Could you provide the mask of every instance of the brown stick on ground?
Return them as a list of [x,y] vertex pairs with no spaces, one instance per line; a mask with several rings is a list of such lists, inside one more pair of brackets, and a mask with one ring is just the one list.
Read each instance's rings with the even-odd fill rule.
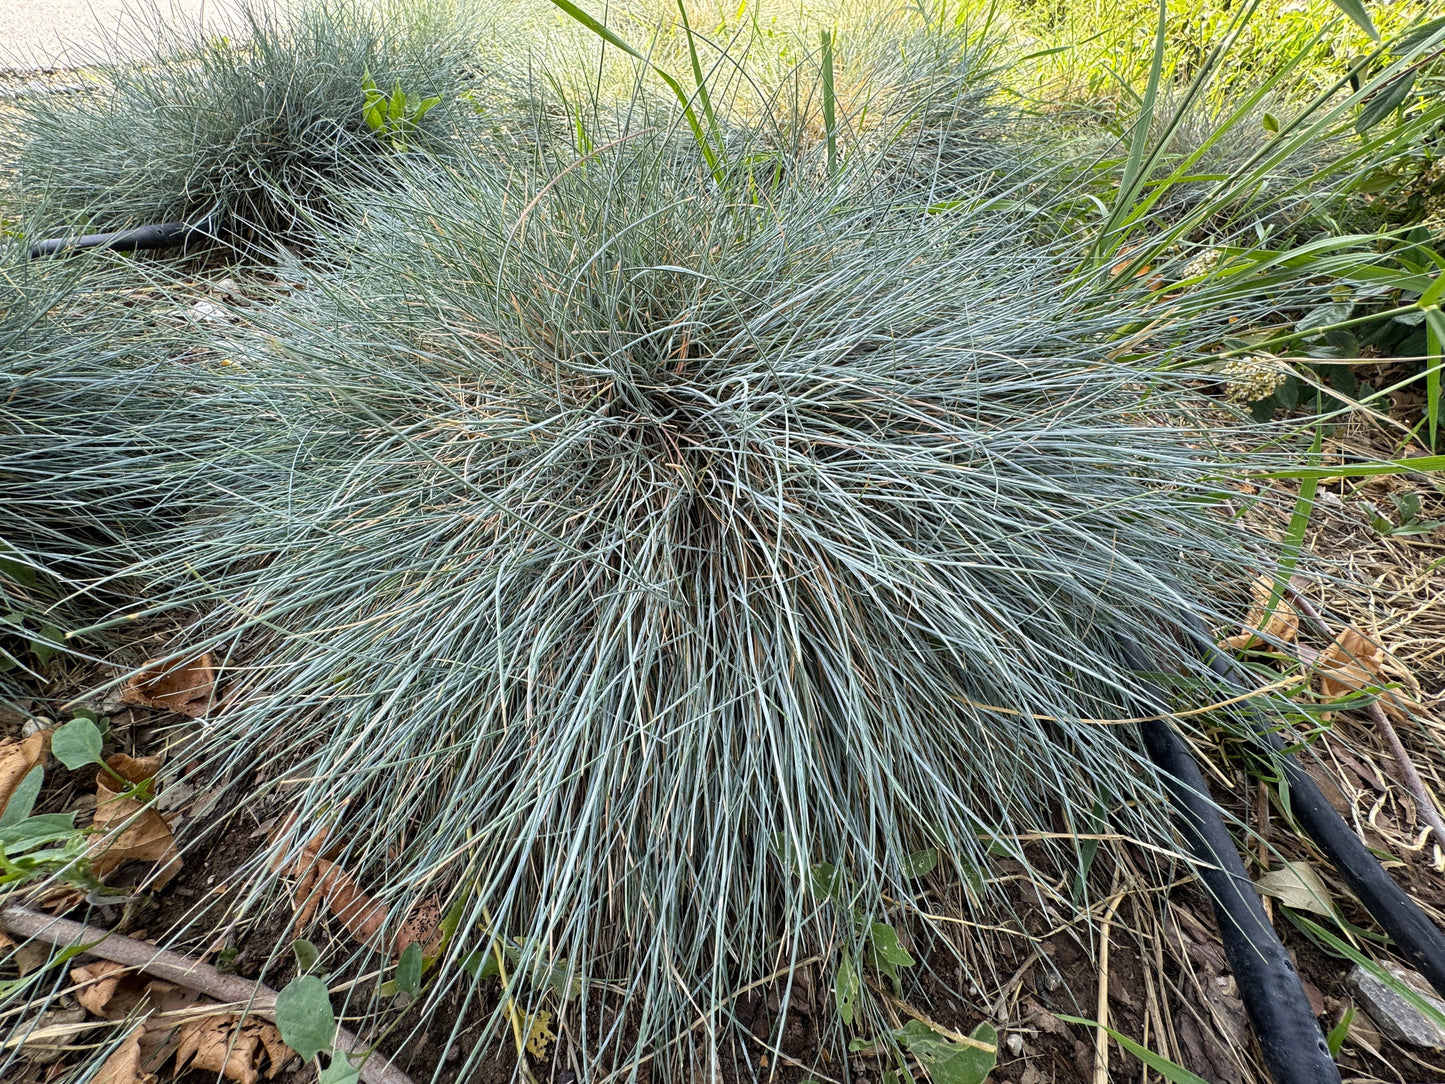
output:
[[[219,972],[215,968],[180,954],[98,928],[55,917],[17,905],[9,905],[0,910],[0,927],[15,935],[63,947],[84,946],[87,954],[137,969],[224,1002],[245,1004],[256,1015],[274,1020],[277,992],[262,984]],[[358,1067],[363,1084],[413,1084],[410,1077],[373,1050]],[[334,1046],[338,1052],[366,1054],[366,1044],[352,1032],[338,1026]]]
[[[1401,782],[1416,802],[1417,814],[1422,822],[1433,830],[1438,845],[1445,849],[1445,821],[1421,778],[1413,761],[1388,717],[1377,702],[1372,701],[1364,709],[1380,731],[1400,771]],[[1293,587],[1289,586],[1286,591],[1298,611],[1316,624],[1325,635],[1333,636],[1332,630],[1312,603]]]

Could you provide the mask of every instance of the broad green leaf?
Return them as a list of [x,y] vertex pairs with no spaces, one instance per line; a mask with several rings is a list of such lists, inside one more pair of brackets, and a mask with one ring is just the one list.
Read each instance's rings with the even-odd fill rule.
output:
[[861,992],[860,976],[850,953],[843,953],[835,977],[834,989],[835,999],[839,1017],[846,1026],[853,1023],[857,1001]]
[[23,821],[30,816],[42,785],[44,777],[43,765],[36,764],[22,779],[12,792],[0,815],[0,830]]
[[900,945],[897,932],[892,926],[882,923],[872,923],[869,930],[868,949],[868,963],[876,970],[890,979],[896,991],[902,988],[898,972],[898,967],[911,967],[916,963],[909,953]]
[[1416,79],[1416,72],[1412,71],[1393,80],[1375,92],[1365,103],[1356,121],[1355,127],[1358,133],[1363,134],[1378,124],[1400,107],[1407,99]]
[[373,131],[379,132],[384,128],[385,124],[379,102],[371,105],[365,110],[364,117],[369,128]]
[[313,943],[304,939],[297,939],[292,942],[291,947],[297,959],[299,971],[304,974],[313,971],[319,959],[319,952]]
[[275,1020],[284,1042],[309,1062],[322,1051],[330,1048],[336,1035],[337,1025],[326,984],[317,976],[306,976],[293,980],[276,997]]
[[398,989],[414,998],[419,995],[422,970],[422,949],[419,943],[413,942],[402,953],[398,961],[394,979]]
[[937,867],[939,859],[939,853],[937,848],[927,848],[911,853],[903,863],[903,871],[906,876],[913,877],[923,876],[934,871]]
[[[34,568],[26,564],[7,558],[0,557],[0,575],[8,578],[27,587],[35,587],[37,580],[37,574]],[[7,549],[11,548],[0,542],[0,548]]]
[[68,769],[75,770],[92,763],[101,764],[102,737],[99,729],[93,721],[85,718],[76,718],[54,730],[51,741],[51,751]]
[[39,861],[43,856],[32,852],[41,844],[57,840],[79,839],[83,834],[74,827],[75,812],[34,815],[27,817],[14,824],[0,828],[0,844],[8,857],[30,851],[29,859]]
[[30,648],[41,666],[46,665],[61,649],[55,645],[63,643],[65,638],[65,632],[52,624],[44,624],[40,629],[37,638],[31,640]]
[[352,1084],[359,1079],[360,1070],[352,1066],[346,1056],[338,1055],[332,1057],[328,1065],[318,1073],[317,1084]]
[[997,1064],[998,1035],[995,1029],[987,1022],[979,1024],[971,1034],[972,1045],[959,1043],[939,1035],[916,1018],[894,1033],[895,1037],[927,1070],[934,1084],[983,1084]]
[[419,124],[424,117],[432,108],[441,103],[442,99],[438,95],[426,98],[421,101],[411,119],[413,123]]
[[[1154,1070],[1173,1084],[1210,1084],[1206,1080],[1168,1059],[1150,1050],[1112,1028],[1104,1027],[1104,1031],[1118,1043],[1126,1051],[1134,1055],[1146,1066]],[[1077,1024],[1092,1028],[1098,1028],[1100,1024],[1089,1019],[1058,1014],[1058,1019],[1068,1023]]]
[[403,118],[405,109],[406,96],[399,79],[394,84],[387,112],[388,120],[395,122]]
[[840,900],[843,883],[843,874],[833,863],[817,863],[811,867],[809,879],[811,890],[818,900],[831,899]]

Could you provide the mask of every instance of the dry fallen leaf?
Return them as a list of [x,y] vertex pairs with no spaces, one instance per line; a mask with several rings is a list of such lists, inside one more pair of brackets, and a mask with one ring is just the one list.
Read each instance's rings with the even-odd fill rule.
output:
[[440,901],[435,897],[428,897],[417,904],[398,930],[392,944],[393,957],[399,957],[408,946],[414,943],[420,945],[424,956],[432,956],[438,951],[443,937],[442,924],[443,915]]
[[[133,758],[123,754],[115,754],[105,761],[110,771],[99,770],[96,777],[97,803],[93,821],[94,827],[105,834],[94,843],[93,870],[103,880],[126,861],[135,860],[156,863],[156,870],[150,882],[153,887],[162,888],[180,871],[181,862],[170,825],[160,813],[136,800],[122,797],[122,784],[111,772],[133,785],[143,784],[153,778],[161,763],[160,757]],[[114,836],[108,835],[114,828],[119,830]]]
[[222,1014],[188,1022],[181,1025],[174,1072],[178,1075],[188,1068],[217,1073],[240,1084],[257,1084],[263,1059],[268,1063],[266,1078],[271,1079],[291,1057],[290,1047],[286,1047],[274,1025],[253,1019],[243,1022],[236,1014]]
[[70,978],[78,987],[73,991],[76,1000],[94,1016],[108,1017],[107,1008],[121,982],[129,973],[125,965],[108,961],[98,961],[71,969]]
[[73,992],[77,1001],[95,1016],[114,1021],[120,1021],[140,1011],[174,1012],[195,1003],[199,996],[195,991],[137,972],[117,963],[105,961],[94,961],[71,968],[70,978],[77,988]]
[[1300,623],[1299,613],[1285,597],[1278,599],[1272,613],[1268,612],[1268,605],[1275,588],[1275,580],[1265,576],[1258,576],[1251,587],[1252,605],[1245,621],[1245,631],[1222,640],[1220,645],[1235,650],[1247,649],[1264,640],[1278,643],[1295,641]]
[[143,1026],[136,1026],[129,1034],[118,1049],[113,1052],[91,1079],[91,1084],[152,1084],[157,1079],[155,1075],[142,1072],[141,1065],[142,1054],[141,1040],[145,1030]]
[[122,700],[127,703],[177,712],[194,718],[204,715],[210,706],[216,689],[216,671],[213,656],[208,653],[184,663],[152,661],[148,663],[128,681],[122,691]]
[[1331,894],[1315,870],[1307,862],[1293,861],[1283,861],[1280,866],[1261,875],[1255,882],[1258,891],[1294,909],[1308,911],[1328,917],[1334,916]]
[[[324,828],[309,840],[288,872],[298,880],[292,894],[294,931],[298,938],[323,903],[355,940],[365,943],[373,940],[387,918],[387,909],[362,890],[350,873],[333,860],[342,849],[341,843],[328,843],[329,832]],[[425,956],[435,953],[443,937],[441,903],[434,897],[429,897],[416,904],[391,940],[392,957],[398,957],[411,944],[420,944]],[[281,827],[270,832],[274,841],[294,824],[294,813]],[[272,862],[272,869],[279,871],[286,863],[279,855]]]
[[296,914],[296,927],[298,931],[312,918],[319,902],[324,902],[354,940],[365,943],[373,939],[386,919],[386,909],[362,891],[348,872],[336,863],[319,858],[308,870],[297,890],[294,898],[301,901]]
[[0,812],[2,812],[19,783],[41,760],[44,756],[48,735],[47,731],[39,731],[22,740],[7,740],[0,743]]
[[1344,697],[1381,684],[1384,661],[1382,647],[1351,628],[1344,628],[1321,654],[1316,663],[1323,695],[1332,699]]
[[539,1059],[546,1059],[548,1046],[556,1037],[550,1028],[552,1013],[545,1011],[539,1011],[531,1020],[526,1041],[526,1048],[533,1056]]

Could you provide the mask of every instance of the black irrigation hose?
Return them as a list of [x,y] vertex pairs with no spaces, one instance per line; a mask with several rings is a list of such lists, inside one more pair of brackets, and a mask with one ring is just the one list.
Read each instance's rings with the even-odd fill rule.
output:
[[[1275,1084],[1338,1084],[1341,1078],[1293,964],[1274,929],[1188,747],[1166,720],[1141,723],[1141,733],[1149,758],[1158,767],[1175,807],[1175,820],[1187,849],[1199,863],[1195,871],[1208,891],[1220,931],[1221,942],[1269,1072]],[[1124,642],[1124,651],[1135,671],[1148,669],[1135,647]],[[1155,694],[1150,710],[1157,710],[1163,698]]]
[[50,239],[38,242],[29,249],[31,259],[52,255],[74,253],[94,248],[106,248],[117,251],[132,251],[184,247],[193,241],[211,240],[213,223],[208,219],[198,223],[181,221],[144,225],[121,231]]
[[[1284,740],[1253,712],[1249,717],[1256,735],[1273,755],[1288,793],[1287,809],[1338,870],[1356,897],[1437,992],[1445,997],[1445,936],[1392,878],[1335,809],[1295,757],[1286,753]],[[1252,692],[1257,688],[1242,676],[1236,663],[1217,649],[1202,623],[1196,619],[1194,631],[1207,663],[1218,676],[1240,692]]]

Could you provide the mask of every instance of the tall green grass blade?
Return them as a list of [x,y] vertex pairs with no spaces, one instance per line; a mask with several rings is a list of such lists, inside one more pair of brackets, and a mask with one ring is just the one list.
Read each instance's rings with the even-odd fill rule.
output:
[[[1258,476],[1263,478],[1294,479],[1317,483],[1322,479],[1335,477],[1346,478],[1360,478],[1388,476],[1406,474],[1426,474],[1445,471],[1445,455],[1428,455],[1408,459],[1322,467],[1293,467],[1259,472]],[[1290,533],[1293,534],[1295,525],[1292,521]]]
[[1399,979],[1375,961],[1365,956],[1351,945],[1323,926],[1292,908],[1286,908],[1285,913],[1291,922],[1313,938],[1321,942],[1331,950],[1366,970],[1369,974],[1407,1002],[1409,1006],[1438,1028],[1445,1029],[1445,1014],[1413,988]]
[[[1283,596],[1284,590],[1296,568],[1303,549],[1304,539],[1313,515],[1320,476],[1309,472],[1301,478],[1297,500],[1280,549],[1280,560],[1270,605],[1271,610]],[[1308,463],[1318,462],[1323,440],[1323,424],[1316,424],[1314,438],[1306,457]]]
[[1121,175],[1113,206],[1100,230],[1098,243],[1105,255],[1117,247],[1114,238],[1117,223],[1134,203],[1140,188],[1146,179],[1142,168],[1151,140],[1151,130],[1159,98],[1168,38],[1168,13],[1167,0],[1158,0],[1158,15],[1148,79],[1131,132],[1127,157]]
[[821,76],[822,102],[827,149],[827,164],[829,176],[836,177],[838,165],[836,117],[836,99],[834,81],[833,37],[829,30],[820,30],[821,60]]
[[[674,77],[595,18],[569,0],[549,0],[559,9],[603,40],[637,60],[660,77],[673,93],[693,134],[694,140],[715,180],[721,181],[723,174],[723,164],[716,149],[696,114],[691,97]],[[698,70],[699,86],[706,95],[699,65]],[[689,45],[691,48],[691,36],[689,31]]]
[[[1441,394],[1441,369],[1445,364],[1445,315],[1439,305],[1431,303],[1423,309],[1426,325],[1426,412],[1430,444],[1432,448],[1438,447],[1438,430]],[[1441,273],[1431,290],[1438,293],[1438,287],[1445,286],[1445,273]]]
[[1368,13],[1362,0],[1333,0],[1334,4],[1374,40],[1380,40],[1380,35]]
[[1208,1084],[1203,1078],[1163,1056],[1158,1054],[1120,1032],[1114,1029],[1085,1018],[1059,1014],[1057,1018],[1065,1022],[1097,1029],[1101,1028],[1127,1052],[1133,1055],[1149,1068],[1158,1073],[1172,1084]]
[[703,108],[709,137],[720,160],[725,156],[725,146],[722,131],[713,107],[708,81],[703,72],[696,46],[696,41],[689,20],[685,0],[676,0],[687,44],[690,62],[694,78],[695,93]]

